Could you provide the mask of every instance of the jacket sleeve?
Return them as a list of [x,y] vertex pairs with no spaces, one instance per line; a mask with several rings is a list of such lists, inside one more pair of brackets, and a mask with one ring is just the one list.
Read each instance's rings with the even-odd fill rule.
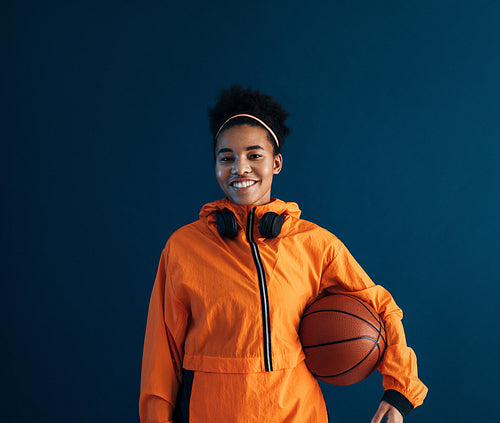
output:
[[403,315],[402,311],[397,305],[389,292],[379,285],[375,285],[366,273],[359,265],[344,245],[338,239],[335,247],[331,252],[321,278],[320,292],[339,293],[348,292],[367,302],[379,313],[385,325],[387,344],[383,358],[378,367],[383,377],[383,384],[385,391],[383,399],[395,406],[405,415],[413,408],[421,405],[427,393],[427,388],[418,378],[416,355],[413,350],[407,346],[404,330],[401,322]]
[[183,346],[188,319],[188,313],[184,305],[175,297],[168,271],[168,251],[166,247],[162,253],[150,301],[146,329],[144,345],[141,378],[141,388],[139,404],[140,423],[164,423],[172,421],[173,412],[182,375]]

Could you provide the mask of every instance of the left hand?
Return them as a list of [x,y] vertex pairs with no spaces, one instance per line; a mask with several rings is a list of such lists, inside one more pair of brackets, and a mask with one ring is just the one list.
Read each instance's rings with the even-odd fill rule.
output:
[[371,421],[371,423],[378,423],[382,422],[383,417],[387,415],[387,423],[403,423],[403,417],[399,411],[394,407],[385,401],[381,401],[378,409]]

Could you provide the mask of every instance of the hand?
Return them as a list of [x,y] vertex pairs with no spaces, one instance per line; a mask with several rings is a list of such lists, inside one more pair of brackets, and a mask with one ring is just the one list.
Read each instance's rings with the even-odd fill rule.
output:
[[378,409],[371,421],[371,423],[378,423],[382,422],[383,417],[387,415],[387,423],[403,423],[403,417],[400,412],[396,408],[385,401],[381,401]]

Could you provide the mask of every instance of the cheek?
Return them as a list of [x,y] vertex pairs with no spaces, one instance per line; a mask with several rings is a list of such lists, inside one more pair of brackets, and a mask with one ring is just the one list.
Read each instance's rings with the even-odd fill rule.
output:
[[225,173],[223,169],[218,167],[216,167],[215,170],[216,177],[219,182],[225,178]]
[[261,169],[261,176],[264,178],[268,179],[272,179],[274,172],[273,164],[272,163],[268,163],[262,168]]

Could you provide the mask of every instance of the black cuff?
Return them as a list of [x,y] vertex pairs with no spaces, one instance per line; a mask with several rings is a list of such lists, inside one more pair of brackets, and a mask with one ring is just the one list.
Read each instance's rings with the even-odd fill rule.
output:
[[386,390],[383,396],[382,400],[388,403],[398,409],[398,410],[402,415],[404,419],[408,414],[414,408],[412,404],[404,395],[399,392],[395,390]]

